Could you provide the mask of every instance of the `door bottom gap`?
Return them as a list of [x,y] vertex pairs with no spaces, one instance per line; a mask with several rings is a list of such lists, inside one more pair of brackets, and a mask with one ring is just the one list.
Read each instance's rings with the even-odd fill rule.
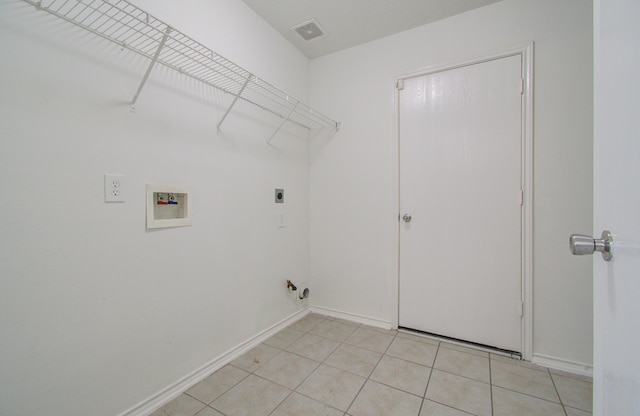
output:
[[414,329],[406,327],[399,326],[398,330],[405,333],[436,339],[437,340],[446,341],[453,344],[471,348],[477,350],[496,354],[519,360],[522,360],[522,355],[520,352],[498,348],[493,346],[455,338],[442,335]]

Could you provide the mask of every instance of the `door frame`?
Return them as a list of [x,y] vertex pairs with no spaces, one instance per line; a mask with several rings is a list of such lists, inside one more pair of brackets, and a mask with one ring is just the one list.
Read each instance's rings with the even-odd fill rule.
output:
[[523,200],[521,222],[521,236],[522,240],[521,253],[521,269],[522,287],[521,299],[523,303],[522,330],[521,338],[523,359],[530,361],[532,357],[533,341],[533,183],[533,65],[534,42],[529,42],[504,50],[468,59],[426,67],[395,77],[393,88],[394,109],[393,132],[395,185],[394,196],[394,209],[397,213],[396,224],[393,228],[392,245],[395,249],[392,256],[396,278],[390,289],[391,323],[394,328],[399,327],[400,241],[400,156],[399,105],[398,86],[406,79],[418,77],[508,57],[518,55],[522,56],[522,75],[523,81],[521,138],[522,142],[521,159],[521,184],[523,191]]

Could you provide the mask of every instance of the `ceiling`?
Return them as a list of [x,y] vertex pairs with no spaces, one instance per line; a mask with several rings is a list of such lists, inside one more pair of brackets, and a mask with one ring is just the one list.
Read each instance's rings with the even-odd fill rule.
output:
[[[500,1],[501,0],[242,0],[308,57],[313,58],[321,56],[400,32]],[[315,18],[326,35],[306,42],[291,28]]]

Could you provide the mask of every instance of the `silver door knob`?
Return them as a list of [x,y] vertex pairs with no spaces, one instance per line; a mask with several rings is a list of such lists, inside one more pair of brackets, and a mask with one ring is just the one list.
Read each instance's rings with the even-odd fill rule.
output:
[[404,214],[402,218],[404,222],[408,223],[411,222],[412,218],[413,217],[409,214]]
[[613,238],[611,232],[606,230],[601,233],[601,239],[596,239],[587,235],[575,234],[571,235],[569,240],[571,253],[574,255],[590,255],[597,251],[602,253],[603,259],[606,261],[610,261],[613,257]]

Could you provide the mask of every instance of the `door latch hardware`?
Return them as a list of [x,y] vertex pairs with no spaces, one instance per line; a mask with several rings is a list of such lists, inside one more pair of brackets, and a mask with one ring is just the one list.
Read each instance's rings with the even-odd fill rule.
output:
[[610,231],[606,230],[602,232],[600,240],[587,235],[576,234],[570,235],[570,250],[573,255],[589,255],[595,252],[601,252],[604,260],[609,262],[613,257],[613,237]]

